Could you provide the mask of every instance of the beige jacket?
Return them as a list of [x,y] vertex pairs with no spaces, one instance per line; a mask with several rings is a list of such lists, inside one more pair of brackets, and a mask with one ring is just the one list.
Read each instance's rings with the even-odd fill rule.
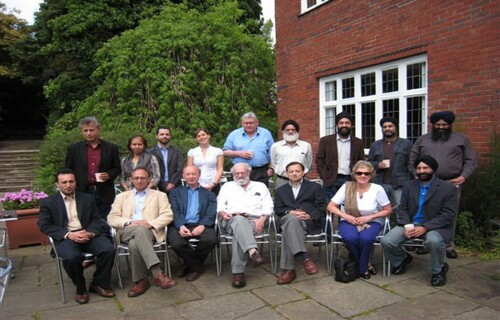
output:
[[[154,227],[153,232],[158,243],[165,240],[165,227],[173,221],[173,213],[167,196],[164,192],[148,189],[142,212],[145,221]],[[117,195],[107,219],[109,224],[113,227],[118,229],[122,229],[126,223],[130,220],[135,211],[134,191],[130,190]]]

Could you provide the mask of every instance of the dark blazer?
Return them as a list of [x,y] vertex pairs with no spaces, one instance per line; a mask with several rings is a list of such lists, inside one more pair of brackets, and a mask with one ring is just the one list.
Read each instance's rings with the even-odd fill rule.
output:
[[291,187],[288,183],[278,188],[275,193],[274,204],[274,210],[276,215],[280,217],[285,215],[285,211],[299,209],[301,208],[311,216],[312,220],[306,221],[308,231],[313,234],[321,232],[324,226],[326,213],[326,200],[321,187],[318,183],[309,181],[304,179],[296,199],[295,198]]
[[[316,163],[317,171],[320,177],[324,181],[324,186],[328,187],[333,185],[336,179],[338,172],[338,162],[337,139],[337,134],[333,134],[321,138],[319,144],[318,151],[316,155]],[[361,139],[351,136],[351,151],[350,170],[357,161],[365,159],[363,143]]]
[[181,180],[184,163],[184,159],[181,150],[173,146],[169,146],[168,156],[167,163],[168,170],[169,180],[168,182],[164,181],[165,175],[165,168],[163,156],[158,145],[155,146],[147,151],[151,153],[156,156],[159,163],[160,169],[160,173],[161,177],[158,186],[159,190],[165,191],[168,183],[171,183],[177,187],[181,185]]
[[[392,171],[391,180],[391,185],[395,188],[400,188],[405,182],[414,178],[411,172],[409,161],[412,144],[410,140],[398,138],[395,145],[394,150],[393,158],[391,162]],[[375,168],[377,175],[373,180],[374,183],[383,184],[383,170],[378,168],[380,162],[385,159],[389,159],[390,156],[384,156],[384,148],[383,139],[375,141],[371,144],[369,152],[368,160]]]
[[[459,204],[457,188],[451,183],[434,177],[423,204],[423,213],[424,221],[423,226],[430,230],[434,230],[439,232],[447,244],[450,241],[453,233],[453,223],[454,217],[458,214]],[[412,180],[407,182],[403,185],[401,203],[398,209],[398,215],[397,219],[398,225],[403,226],[412,222],[413,216],[417,213],[419,200],[419,180]]]
[[[38,222],[38,225],[41,232],[53,238],[56,243],[57,243],[63,240],[65,235],[68,231],[67,229],[68,221],[66,209],[63,198],[59,192],[40,201],[40,210]],[[97,235],[104,234],[108,235],[109,228],[100,217],[97,210],[93,196],[80,192],[76,192],[75,197],[78,216],[81,224],[84,229]]]
[[[100,144],[101,152],[101,157],[99,165],[98,172],[106,172],[110,178],[106,181],[102,183],[96,183],[97,192],[101,201],[109,204],[113,203],[115,196],[114,182],[115,178],[119,176],[121,172],[121,166],[119,156],[119,150],[117,145],[101,140]],[[66,167],[75,171],[78,191],[86,192],[89,186],[87,169],[88,170],[86,151],[87,145],[86,141],[82,141],[69,145],[67,149],[66,162]]]
[[[200,187],[199,192],[199,224],[208,227],[213,227],[215,223],[215,219],[217,210],[217,201],[214,193],[204,188]],[[186,218],[188,202],[187,186],[181,186],[173,189],[169,194],[169,198],[173,213],[174,213],[174,224],[177,229],[186,224]]]

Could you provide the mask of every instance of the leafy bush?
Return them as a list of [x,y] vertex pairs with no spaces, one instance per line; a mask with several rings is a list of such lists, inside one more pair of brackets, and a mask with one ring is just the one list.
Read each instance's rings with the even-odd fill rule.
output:
[[459,213],[456,238],[457,244],[481,250],[486,250],[490,248],[494,245],[494,237],[499,235],[493,230],[492,221],[500,219],[500,185],[497,180],[500,174],[500,139],[495,132],[492,138],[492,152],[487,164],[479,167],[475,174],[468,179],[462,191],[461,198],[461,210],[464,212]]

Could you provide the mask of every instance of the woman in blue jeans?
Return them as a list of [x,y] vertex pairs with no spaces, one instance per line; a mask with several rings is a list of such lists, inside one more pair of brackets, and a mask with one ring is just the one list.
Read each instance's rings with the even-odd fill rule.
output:
[[[339,230],[345,244],[351,254],[359,264],[360,278],[369,279],[371,274],[375,275],[377,272],[374,266],[370,264],[370,258],[375,240],[381,229],[384,221],[384,217],[390,215],[392,211],[390,202],[382,186],[370,182],[375,174],[372,164],[366,161],[358,161],[353,167],[351,174],[353,180],[345,183],[339,190],[331,200],[328,206],[328,211],[340,217]],[[340,209],[343,204],[343,211]]]

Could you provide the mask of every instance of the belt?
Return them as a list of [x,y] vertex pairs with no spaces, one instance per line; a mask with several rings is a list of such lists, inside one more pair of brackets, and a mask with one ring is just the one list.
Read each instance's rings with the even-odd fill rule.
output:
[[262,166],[256,167],[252,167],[252,170],[261,169],[265,169],[263,168],[267,169],[268,166],[266,165]]
[[276,176],[281,179],[286,180],[291,180],[287,177],[283,176],[277,174]]

